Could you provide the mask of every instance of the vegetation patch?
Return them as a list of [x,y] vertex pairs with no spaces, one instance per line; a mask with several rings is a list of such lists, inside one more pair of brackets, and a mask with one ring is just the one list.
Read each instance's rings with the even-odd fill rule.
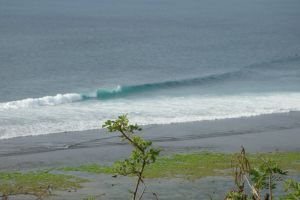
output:
[[204,176],[225,175],[225,169],[229,169],[231,165],[230,162],[232,158],[232,154],[212,153],[196,153],[194,154],[176,154],[170,157],[163,157],[158,159],[157,162],[150,166],[146,172],[146,176],[149,178],[153,178],[166,177],[170,178],[175,177],[182,177],[190,179],[197,178],[206,177]]
[[[231,175],[232,171],[231,163],[236,154],[217,153],[209,152],[201,152],[203,153],[185,154],[176,154],[169,157],[158,157],[156,162],[150,165],[145,171],[145,177],[148,178],[163,178],[161,177],[172,178],[179,177],[191,179],[195,179],[210,176],[218,176]],[[270,159],[277,163],[283,169],[293,171],[300,172],[300,152],[275,152],[272,153],[246,154],[250,162],[253,167],[260,165],[265,159]],[[92,173],[97,173],[114,174],[114,166],[103,166],[96,164],[90,164],[88,165],[84,165],[77,167],[66,167],[61,169],[64,171],[76,171]]]
[[99,174],[100,173],[109,174],[113,174],[114,172],[113,168],[108,166],[102,166],[98,164],[85,164],[87,165],[83,165],[75,167],[64,167],[59,169],[59,170],[66,171],[74,171],[83,172]]
[[75,190],[82,187],[80,184],[86,181],[86,180],[69,175],[57,174],[53,174],[46,172],[29,172],[25,173],[13,172],[0,172],[0,195],[4,199],[8,199],[8,196],[15,195],[24,194],[33,195],[40,199],[47,196],[51,195],[53,190]]
[[[157,162],[151,165],[146,172],[146,176],[149,178],[170,177],[183,177],[193,179],[209,176],[227,175],[231,175],[232,170],[227,170],[231,168],[231,163],[236,154],[231,154],[217,153],[205,152],[207,153],[183,154],[177,154],[170,157],[163,157],[158,159]],[[265,159],[270,159],[277,163],[281,168],[289,170],[300,171],[300,153],[296,152],[279,152],[275,153],[271,153],[249,154],[247,155],[251,164],[253,165],[253,167],[260,165]]]

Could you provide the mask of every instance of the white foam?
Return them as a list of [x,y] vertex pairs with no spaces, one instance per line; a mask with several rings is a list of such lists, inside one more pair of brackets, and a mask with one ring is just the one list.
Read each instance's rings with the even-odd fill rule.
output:
[[66,94],[58,94],[54,96],[47,96],[39,98],[31,98],[20,100],[3,103],[0,103],[0,109],[13,109],[33,107],[41,106],[45,106],[62,104],[74,102],[79,101],[82,99],[81,95],[76,93],[70,93]]
[[139,98],[133,100],[117,99],[105,101],[84,101],[72,104],[64,104],[60,106],[46,106],[35,109],[8,109],[0,112],[0,138],[8,138],[20,136],[45,134],[69,131],[77,131],[100,128],[102,123],[106,120],[115,118],[121,114],[127,113],[130,119],[133,123],[146,124],[166,124],[178,122],[183,122],[220,119],[255,116],[263,114],[280,113],[294,111],[300,111],[300,93],[271,93],[267,94],[260,93],[256,94],[229,95],[217,96],[200,96],[168,97]]

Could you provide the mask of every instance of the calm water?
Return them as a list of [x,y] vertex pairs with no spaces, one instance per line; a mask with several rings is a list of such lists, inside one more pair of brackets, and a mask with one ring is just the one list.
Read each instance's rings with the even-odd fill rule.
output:
[[103,121],[126,112],[133,121],[144,124],[182,122],[257,115],[262,114],[300,110],[300,0],[146,0],[0,0],[0,138],[52,133],[66,131],[99,128]]

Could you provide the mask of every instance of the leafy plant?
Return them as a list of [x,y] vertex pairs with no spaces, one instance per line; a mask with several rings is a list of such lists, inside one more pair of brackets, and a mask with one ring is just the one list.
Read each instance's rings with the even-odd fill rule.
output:
[[239,191],[231,191],[227,193],[226,196],[226,200],[247,200],[247,196],[241,192]]
[[[132,144],[133,149],[129,157],[122,161],[116,162],[114,165],[114,171],[121,175],[127,176],[133,175],[137,177],[137,181],[135,187],[133,191],[133,200],[142,199],[143,195],[145,191],[146,187],[144,180],[144,176],[145,168],[151,164],[155,162],[161,150],[152,147],[152,142],[143,139],[139,136],[135,134],[135,131],[140,131],[143,129],[136,124],[129,124],[129,119],[128,121],[127,115],[121,115],[115,120],[107,120],[102,127],[105,128],[110,132],[118,132],[121,139],[127,141],[131,146]],[[140,192],[140,185],[143,183],[144,187]],[[157,198],[156,194],[154,192],[153,195]]]
[[284,184],[286,195],[280,198],[282,200],[300,200],[300,183],[298,183],[294,181],[289,179],[290,180],[286,180]]
[[249,185],[251,189],[254,196],[258,196],[258,194],[255,188],[250,184],[249,179],[249,174],[251,170],[250,163],[246,155],[245,149],[242,147],[240,154],[237,155],[232,161],[232,165],[236,189],[235,189],[231,191],[226,194],[226,200],[245,200],[247,199],[247,195],[245,193],[245,182]]
[[247,158],[245,153],[245,149],[242,147],[240,154],[236,156],[236,158],[232,160],[232,165],[234,172],[234,177],[235,183],[238,188],[244,187],[245,181],[245,176],[249,174],[251,167],[250,169],[250,164],[248,158]]
[[272,200],[273,198],[272,190],[276,188],[276,182],[282,180],[282,176],[287,174],[287,172],[279,168],[277,163],[269,159],[270,160],[264,160],[262,164],[257,168],[255,168],[251,169],[250,174],[251,179],[254,184],[254,186],[257,190],[258,191],[262,189],[269,189],[269,193],[265,195],[270,197],[268,199]]
[[[237,188],[227,193],[225,199],[230,200],[245,200],[250,198],[256,200],[261,200],[262,198],[261,190],[266,189],[269,191],[264,194],[264,199],[271,200],[273,199],[273,191],[276,187],[277,182],[282,180],[282,176],[288,173],[279,168],[278,164],[271,160],[262,160],[262,163],[257,167],[252,168],[246,155],[244,148],[242,146],[241,154],[237,155],[235,159],[233,159],[232,165],[234,173],[234,178],[236,187]],[[250,195],[245,193],[245,185],[249,186],[251,193]]]

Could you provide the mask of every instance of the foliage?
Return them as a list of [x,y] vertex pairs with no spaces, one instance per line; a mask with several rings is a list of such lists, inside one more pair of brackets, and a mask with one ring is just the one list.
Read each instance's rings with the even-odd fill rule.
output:
[[257,188],[259,190],[265,189],[269,189],[270,186],[272,190],[276,188],[276,181],[281,181],[282,179],[282,175],[286,175],[287,173],[288,172],[284,171],[278,167],[278,164],[273,161],[269,159],[267,160],[266,160],[258,167],[251,169],[250,174],[251,179],[254,184],[255,182],[254,187]]
[[[152,147],[152,142],[143,139],[139,136],[135,134],[135,131],[140,131],[143,129],[136,124],[130,124],[128,119],[126,115],[121,115],[115,120],[110,120],[106,121],[102,128],[107,128],[108,132],[118,132],[121,139],[126,141],[134,147],[129,157],[122,161],[116,162],[114,165],[114,171],[121,175],[127,176],[132,175],[137,176],[137,182],[135,188],[133,192],[133,199],[141,199],[145,191],[146,187],[144,180],[144,176],[145,168],[149,165],[155,162],[161,150]],[[141,182],[144,184],[144,189],[138,194]]]
[[300,183],[298,183],[294,181],[289,179],[290,180],[286,180],[284,185],[285,187],[285,191],[287,194],[279,199],[284,200],[299,200],[300,198]]
[[264,162],[257,168],[255,168],[251,169],[250,174],[251,179],[254,185],[253,185],[256,190],[259,191],[263,189],[268,189],[269,193],[264,196],[269,196],[271,200],[273,197],[272,190],[276,188],[276,183],[277,181],[281,181],[283,175],[287,175],[287,172],[279,168],[277,163],[269,159],[268,160],[264,160]]
[[[226,194],[226,199],[234,199],[241,200],[246,199],[250,197],[255,200],[260,200],[263,198],[273,200],[273,191],[276,187],[277,182],[282,180],[282,176],[286,175],[288,173],[282,170],[278,165],[278,164],[270,159],[266,160],[262,160],[262,163],[257,167],[251,168],[249,161],[246,155],[243,146],[241,152],[234,160],[233,164],[235,184],[237,189],[230,192]],[[245,193],[245,182],[249,186],[251,193],[250,195]],[[269,191],[263,195],[260,191],[264,189]]]
[[0,172],[0,192],[2,195],[3,199],[8,199],[8,196],[12,195],[25,194],[35,195],[38,199],[42,199],[44,197],[51,195],[51,190],[67,190],[81,188],[80,183],[84,182],[84,179],[75,178],[74,176],[58,174],[53,174],[46,172],[29,172],[25,173],[15,172],[8,172],[10,173]]
[[232,161],[232,165],[234,177],[234,181],[237,188],[227,193],[225,199],[230,200],[247,200],[248,196],[245,192],[245,183],[249,185],[254,198],[255,200],[259,195],[255,187],[251,186],[249,182],[249,174],[251,170],[250,164],[249,160],[246,155],[245,149],[242,147],[240,154],[237,155]]
[[229,191],[226,195],[226,200],[247,200],[247,196],[240,191]]
[[240,154],[236,156],[236,158],[232,160],[232,166],[234,173],[235,184],[236,184],[238,188],[243,187],[244,187],[245,181],[245,177],[248,173],[249,174],[251,167],[250,169],[250,164],[248,158],[246,157],[244,148],[243,147]]

